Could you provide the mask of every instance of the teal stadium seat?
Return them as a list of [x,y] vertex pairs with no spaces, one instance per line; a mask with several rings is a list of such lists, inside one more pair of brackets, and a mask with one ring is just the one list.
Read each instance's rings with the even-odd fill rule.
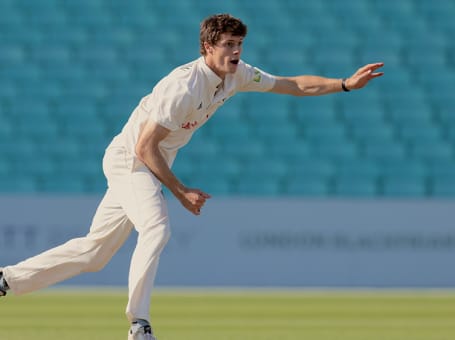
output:
[[442,198],[453,197],[455,194],[455,178],[450,176],[446,177],[436,177],[432,179],[431,196],[432,197],[440,198],[441,196]]
[[343,176],[338,176],[335,183],[333,195],[338,197],[361,198],[372,197],[377,196],[379,192],[377,182],[379,181],[373,177],[360,177],[352,175],[345,175]]
[[310,158],[312,154],[312,147],[306,142],[300,138],[295,140],[291,139],[285,139],[284,141],[280,139],[274,139],[270,138],[269,140],[264,142],[265,144],[265,150],[267,154],[267,157],[273,157],[277,159],[281,159],[281,161],[290,164],[295,161],[297,161]]
[[428,171],[424,161],[402,160],[392,161],[382,164],[383,188],[385,196],[409,196],[424,197],[427,193],[428,188],[427,187]]
[[325,197],[329,197],[331,193],[331,190],[329,182],[324,176],[313,175],[311,176],[305,176],[291,177],[287,179],[284,185],[284,193],[290,196],[311,197],[318,198]]
[[289,178],[295,178],[295,182],[300,179],[304,180],[306,178],[320,178],[326,181],[330,180],[332,178],[336,175],[336,167],[333,162],[327,159],[316,159],[311,156],[306,158],[297,158],[289,161]]
[[446,160],[434,160],[430,162],[428,168],[428,172],[430,180],[430,191],[432,197],[449,197],[455,195],[455,163],[451,160]]
[[11,164],[2,159],[0,162],[0,178],[6,178],[10,175],[11,171]]
[[297,125],[305,128],[305,125],[312,126],[322,126],[336,124],[339,118],[336,108],[337,104],[333,97],[318,97],[310,97],[298,98],[292,101],[292,108],[291,117],[293,121],[297,123]]
[[37,183],[34,178],[29,175],[22,176],[18,175],[10,176],[12,175],[0,178],[0,189],[2,193],[9,194],[15,194],[20,193],[27,194],[39,192],[39,188]]
[[256,160],[252,160],[242,163],[242,176],[252,177],[257,176],[262,178],[265,180],[270,179],[275,180],[282,179],[288,175],[290,171],[289,165],[284,162],[280,159],[270,157]]
[[349,138],[353,140],[362,149],[366,144],[370,143],[380,143],[381,141],[388,142],[396,142],[396,133],[395,128],[393,125],[383,122],[379,123],[373,124],[357,124],[355,123],[348,127]]
[[345,177],[373,179],[378,179],[382,173],[381,163],[363,158],[356,158],[358,159],[346,160],[338,164],[336,168],[336,177]]
[[258,196],[277,196],[282,190],[282,185],[279,180],[280,179],[270,177],[262,176],[256,174],[252,175],[243,175],[237,178],[234,183],[232,193],[237,195]]
[[334,195],[341,197],[355,197],[359,198],[366,197],[373,197],[379,195],[379,183],[380,175],[382,174],[380,165],[374,161],[358,158],[359,159],[347,160],[337,166],[336,178],[334,188]]
[[40,189],[46,192],[63,193],[78,194],[82,193],[89,192],[89,188],[86,182],[82,177],[74,176],[69,176],[65,175],[47,177],[38,183]]
[[422,198],[428,195],[426,184],[420,178],[402,177],[391,177],[385,179],[383,193],[385,197],[408,198]]
[[365,141],[362,149],[361,154],[368,159],[380,162],[399,161],[405,159],[407,155],[407,150],[405,146],[401,143],[394,140],[386,139],[371,139]]

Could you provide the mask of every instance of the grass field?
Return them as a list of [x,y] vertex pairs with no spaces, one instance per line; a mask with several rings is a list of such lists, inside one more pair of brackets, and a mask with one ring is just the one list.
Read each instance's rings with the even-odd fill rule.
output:
[[[153,301],[152,319],[158,340],[300,340],[451,340],[455,339],[455,292],[397,291],[235,291],[170,291],[156,291]],[[110,290],[82,291],[50,290],[19,297],[10,296],[0,299],[0,340],[125,340],[128,327],[124,314],[126,299],[125,292]]]

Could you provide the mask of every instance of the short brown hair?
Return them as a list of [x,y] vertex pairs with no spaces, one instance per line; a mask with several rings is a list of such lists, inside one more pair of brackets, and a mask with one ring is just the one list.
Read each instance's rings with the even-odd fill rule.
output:
[[207,18],[201,23],[200,28],[200,52],[203,56],[207,53],[204,47],[204,42],[208,42],[212,46],[216,44],[220,39],[221,34],[226,33],[230,33],[235,36],[245,37],[247,33],[247,27],[241,20],[234,17],[229,14],[216,14],[218,15],[213,15]]

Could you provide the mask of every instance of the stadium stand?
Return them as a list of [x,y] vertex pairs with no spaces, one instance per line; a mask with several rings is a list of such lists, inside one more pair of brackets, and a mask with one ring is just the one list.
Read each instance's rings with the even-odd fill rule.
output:
[[226,1],[222,3],[198,0],[158,1],[137,0],[128,2],[101,0],[59,1],[2,0],[0,7],[0,193],[82,193],[101,192],[105,187],[101,166],[102,153],[112,137],[117,134],[140,98],[148,93],[157,81],[174,67],[198,57],[198,25],[202,19],[213,13],[228,12],[243,19],[249,25],[249,34],[245,41],[244,60],[271,73],[288,75],[303,73],[339,77],[347,76],[365,62],[384,61],[386,75],[362,91],[315,98],[294,98],[261,94],[240,94],[228,102],[185,148],[175,163],[175,172],[190,185],[199,185],[212,194],[225,195],[336,197],[372,198],[377,197],[455,197],[455,42],[455,3],[451,1],[402,0],[398,1],[367,0],[363,1],[319,0]]

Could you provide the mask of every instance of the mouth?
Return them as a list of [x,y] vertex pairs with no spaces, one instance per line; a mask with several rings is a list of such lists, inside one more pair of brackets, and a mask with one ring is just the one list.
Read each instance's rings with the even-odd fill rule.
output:
[[237,65],[239,62],[239,60],[237,59],[233,60],[232,60],[229,62],[235,65]]

